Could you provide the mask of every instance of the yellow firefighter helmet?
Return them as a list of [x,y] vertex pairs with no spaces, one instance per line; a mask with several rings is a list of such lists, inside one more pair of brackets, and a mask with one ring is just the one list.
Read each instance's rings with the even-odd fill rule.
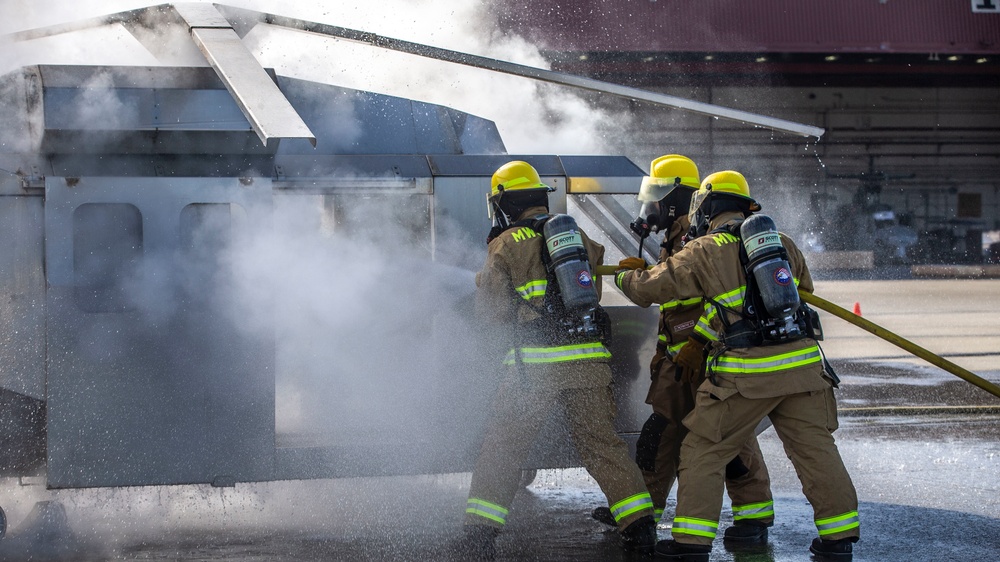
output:
[[746,199],[753,200],[750,195],[750,190],[746,179],[740,172],[729,170],[714,173],[706,177],[702,183],[700,189],[710,190],[712,193],[733,195]]
[[711,206],[706,207],[706,201],[718,195],[731,196],[737,200],[746,203],[746,210],[750,212],[756,212],[761,209],[760,205],[751,197],[748,182],[741,173],[729,170],[712,173],[703,180],[698,191],[691,198],[688,217],[690,222],[699,235],[705,234],[712,213]]
[[488,202],[488,212],[490,219],[495,221],[499,217],[501,226],[505,226],[516,219],[525,210],[533,206],[548,206],[547,193],[556,190],[542,182],[538,173],[534,167],[523,161],[510,161],[496,170],[491,178],[491,190],[487,198]]
[[650,174],[643,179],[637,199],[646,202],[660,201],[677,186],[683,186],[695,190],[699,189],[700,176],[696,164],[688,157],[676,154],[669,154],[654,159],[650,165]]
[[542,182],[538,173],[533,166],[523,161],[512,161],[505,164],[495,171],[491,180],[491,191],[490,198],[495,197],[502,191],[516,191],[538,189],[552,190],[552,188]]

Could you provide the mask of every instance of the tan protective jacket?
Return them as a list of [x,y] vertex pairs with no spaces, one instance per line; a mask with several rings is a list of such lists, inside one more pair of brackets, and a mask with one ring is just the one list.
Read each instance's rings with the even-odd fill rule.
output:
[[[600,341],[570,342],[560,345],[531,340],[531,328],[535,321],[546,314],[543,303],[548,284],[546,269],[541,259],[545,243],[543,234],[528,227],[518,227],[506,230],[489,243],[485,266],[476,276],[477,289],[475,302],[476,316],[490,326],[493,337],[504,341],[506,347],[516,349],[518,353],[510,352],[505,362],[545,368],[544,383],[560,388],[586,388],[604,386],[610,383],[609,352]],[[593,241],[580,230],[588,255],[592,273],[603,261],[604,247]],[[521,214],[520,220],[547,213],[545,207],[534,207]],[[594,279],[599,297],[601,293],[600,277]]]
[[[687,243],[683,249],[666,261],[646,271],[621,271],[616,276],[616,282],[628,298],[640,306],[694,298],[710,298],[735,311],[742,311],[746,282],[739,254],[740,240],[727,232],[703,236]],[[746,348],[725,349],[708,367],[718,380],[720,388],[716,392],[738,393],[748,398],[767,398],[830,388],[823,376],[822,358],[816,340],[804,338],[790,343]],[[813,284],[802,254],[791,239],[782,234],[782,242],[788,254],[793,276],[800,289],[812,292]],[[709,339],[717,339],[724,326],[715,305],[705,304],[706,312],[695,331]],[[711,229],[739,220],[743,216],[737,212],[722,213],[712,221]],[[713,352],[722,351],[721,343],[715,341]],[[737,320],[739,316],[727,312],[731,321]]]
[[[687,299],[675,299],[660,304],[660,312],[657,349],[672,360],[694,330],[696,324],[703,311],[702,299],[698,297]],[[658,263],[662,263],[680,251],[683,245],[682,239],[689,229],[690,224],[686,215],[682,215],[674,222],[661,247]]]

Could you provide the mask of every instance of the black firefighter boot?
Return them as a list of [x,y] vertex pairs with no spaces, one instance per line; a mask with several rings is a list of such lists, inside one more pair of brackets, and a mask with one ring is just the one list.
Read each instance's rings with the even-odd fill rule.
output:
[[630,524],[624,529],[620,531],[622,547],[627,551],[646,553],[652,553],[657,541],[656,524],[655,519],[651,516],[647,515],[640,518]]
[[657,559],[671,560],[678,562],[708,562],[712,546],[710,545],[703,545],[680,543],[674,540],[660,541],[656,544],[654,554]]
[[814,538],[809,550],[817,557],[821,559],[835,560],[839,562],[848,562],[852,560],[853,554],[853,543],[858,541],[858,537],[851,537],[837,540],[823,540],[819,538]]
[[601,506],[603,507],[598,507],[593,510],[591,515],[593,519],[602,523],[613,527],[617,527],[617,523],[612,514],[610,508]]
[[494,560],[496,555],[495,540],[500,532],[499,528],[486,525],[465,525],[463,530],[464,535],[452,545],[452,551],[460,556],[465,560]]
[[724,546],[729,547],[753,546],[766,544],[768,536],[768,529],[769,525],[755,520],[738,520],[731,526],[725,530],[723,538]]

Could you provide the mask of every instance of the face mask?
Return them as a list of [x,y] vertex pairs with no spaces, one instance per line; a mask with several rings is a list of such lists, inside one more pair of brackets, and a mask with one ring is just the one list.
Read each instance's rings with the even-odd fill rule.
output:
[[674,189],[659,201],[644,203],[640,211],[639,218],[646,221],[652,231],[668,231],[679,216],[685,213],[689,206],[692,190],[682,187]]

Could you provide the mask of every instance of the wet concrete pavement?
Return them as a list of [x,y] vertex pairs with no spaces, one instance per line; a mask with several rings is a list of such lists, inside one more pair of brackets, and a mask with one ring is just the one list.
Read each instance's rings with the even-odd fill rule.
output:
[[[3,505],[9,516],[12,531],[0,544],[0,560],[460,560],[447,547],[459,535],[469,474],[440,475],[238,484],[235,488],[188,486],[49,491],[34,482],[3,481]],[[841,321],[825,315],[826,341],[823,347],[843,380],[838,396],[842,412],[837,442],[860,495],[863,539],[856,547],[854,561],[1000,560],[1000,400]],[[818,281],[816,294],[849,308],[857,301],[865,317],[995,382],[1000,382],[1000,281],[934,281],[864,282]],[[589,510],[605,502],[595,482],[581,469],[543,471],[515,500],[509,525],[498,541],[498,560],[633,560],[619,550],[615,532],[589,518]],[[728,552],[717,542],[712,561],[810,561],[807,548],[815,532],[810,508],[773,429],[759,437],[772,478],[777,518],[767,549],[757,552]],[[55,500],[65,511],[70,532],[58,525],[58,509],[33,531],[24,530],[32,508],[37,500]],[[660,538],[669,538],[669,529],[661,525]],[[727,524],[728,499],[722,527]]]

